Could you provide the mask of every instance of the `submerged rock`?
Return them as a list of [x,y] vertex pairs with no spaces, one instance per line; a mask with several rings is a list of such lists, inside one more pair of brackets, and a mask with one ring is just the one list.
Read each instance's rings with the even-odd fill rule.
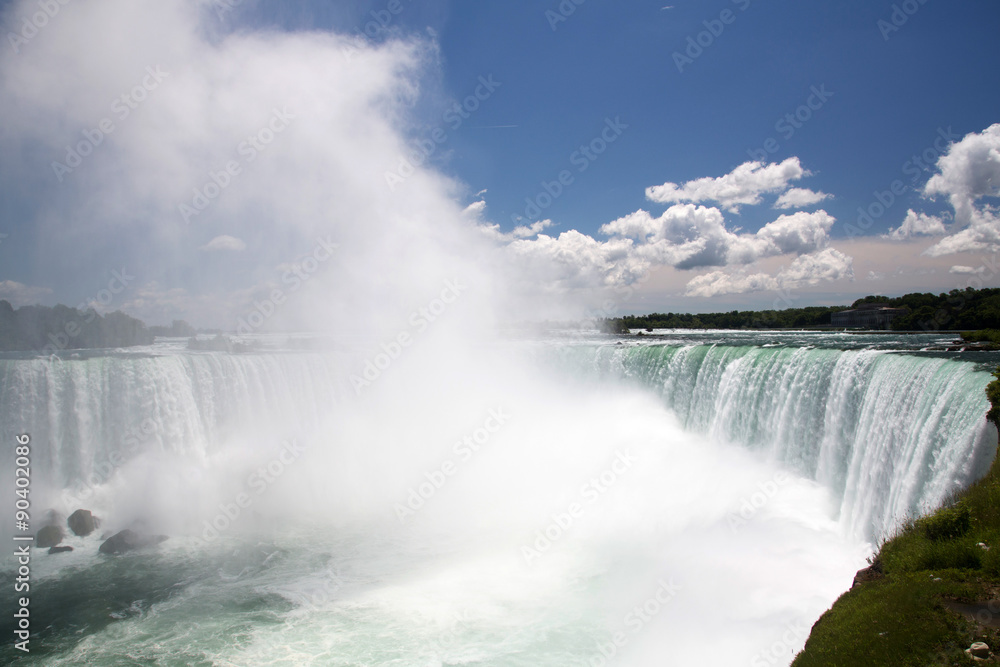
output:
[[47,525],[39,530],[35,537],[35,546],[39,548],[45,548],[54,547],[62,541],[64,534],[62,528],[57,525]]
[[54,546],[48,549],[48,554],[55,554],[67,552],[72,552],[74,549],[70,546]]
[[76,536],[86,536],[92,533],[100,523],[89,510],[82,509],[78,509],[70,515],[67,521],[69,527]]
[[169,538],[163,535],[141,535],[129,529],[125,529],[109,538],[100,546],[99,551],[102,553],[115,555],[142,548],[159,544]]

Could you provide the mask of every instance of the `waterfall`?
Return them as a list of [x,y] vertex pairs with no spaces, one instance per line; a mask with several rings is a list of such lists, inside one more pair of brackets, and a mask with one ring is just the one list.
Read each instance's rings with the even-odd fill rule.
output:
[[102,484],[120,466],[141,454],[161,452],[198,461],[211,454],[213,449],[228,438],[268,430],[278,414],[284,422],[305,430],[333,411],[345,384],[334,355],[308,354],[264,354],[181,353],[158,355],[112,355],[81,359],[0,359],[0,438],[11,443],[17,433],[26,432],[31,436],[34,482],[55,489]]
[[997,445],[996,429],[983,418],[989,406],[983,389],[992,377],[973,363],[924,355],[873,350],[846,351],[830,349],[709,345],[665,346],[660,345],[612,346],[569,346],[558,351],[561,366],[583,370],[600,379],[621,378],[654,390],[688,430],[760,452],[829,488],[840,501],[839,517],[850,532],[868,538],[882,536],[907,518],[928,512],[983,475],[992,461]]
[[[830,489],[840,504],[838,517],[851,533],[867,538],[881,536],[907,518],[931,510],[984,473],[995,454],[996,430],[983,419],[988,406],[983,389],[991,376],[972,363],[954,359],[885,351],[713,345],[566,345],[553,348],[563,372],[582,373],[603,382],[616,377],[657,393],[686,430],[757,452]],[[342,360],[332,354],[281,353],[233,354],[181,352],[157,355],[112,355],[81,359],[0,359],[0,436],[8,443],[23,429],[31,434],[36,481],[61,490],[106,480],[116,467],[145,452],[164,452],[198,461],[211,454],[213,446],[235,435],[261,432],[280,417],[281,422],[305,429],[334,413],[351,391]]]

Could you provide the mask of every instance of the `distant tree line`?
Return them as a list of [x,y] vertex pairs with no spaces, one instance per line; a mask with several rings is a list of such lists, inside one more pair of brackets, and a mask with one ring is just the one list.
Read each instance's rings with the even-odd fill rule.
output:
[[895,298],[890,298],[883,296],[868,296],[855,302],[854,307],[866,303],[886,303],[895,308],[908,308],[910,312],[894,319],[892,325],[893,330],[959,330],[992,329],[1000,328],[1000,288],[974,289],[970,287],[963,290],[955,289],[946,294],[914,293]]
[[37,305],[25,306],[15,310],[8,301],[0,300],[0,351],[24,351],[33,350],[51,353],[66,349],[103,348],[132,346],[153,343],[153,335],[143,322],[117,311],[102,316],[93,309],[80,310],[62,305],[51,307]]
[[892,308],[904,308],[910,311],[898,316],[892,322],[893,331],[1000,329],[1000,289],[994,288],[977,290],[970,288],[935,295],[930,293],[913,293],[894,298],[876,295],[860,298],[850,306],[793,308],[784,310],[740,311],[695,314],[657,313],[641,316],[626,316],[619,318],[607,318],[599,321],[601,330],[610,333],[626,333],[630,330],[663,328],[684,329],[772,329],[830,327],[833,313],[871,303],[883,303]]

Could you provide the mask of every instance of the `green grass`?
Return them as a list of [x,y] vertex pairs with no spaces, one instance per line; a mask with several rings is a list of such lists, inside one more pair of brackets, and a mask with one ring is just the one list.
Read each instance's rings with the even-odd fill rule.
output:
[[[841,596],[814,626],[805,647],[792,663],[793,667],[848,667],[968,665],[973,664],[963,651],[974,641],[985,641],[996,653],[1000,647],[1000,631],[983,627],[943,607],[942,601],[983,602],[1000,598],[1000,461],[995,461],[988,474],[930,516],[906,524],[880,548],[878,555],[885,577],[859,585]],[[988,416],[995,424],[1000,414],[1000,368],[987,390],[992,406]],[[1000,659],[994,658],[985,664],[1000,664]],[[979,542],[991,547],[988,551],[978,546]]]

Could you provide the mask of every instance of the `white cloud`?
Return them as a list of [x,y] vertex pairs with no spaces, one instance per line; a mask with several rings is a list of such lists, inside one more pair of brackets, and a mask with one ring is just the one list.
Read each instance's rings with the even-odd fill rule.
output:
[[557,291],[569,289],[611,287],[630,284],[641,278],[651,266],[651,262],[635,253],[633,242],[629,239],[615,239],[605,242],[600,242],[574,229],[553,237],[542,234],[535,240],[516,240],[507,247],[517,266],[523,270],[517,273],[526,281],[546,285]]
[[775,277],[764,273],[748,274],[744,272],[729,273],[724,271],[715,271],[693,278],[687,285],[685,295],[692,297],[708,297],[764,291],[774,291],[800,288],[843,278],[854,279],[852,258],[832,248],[828,248],[820,252],[799,256],[787,267],[782,268]]
[[982,199],[1000,197],[1000,124],[995,124],[978,133],[971,133],[949,147],[948,151],[937,160],[938,172],[928,180],[923,191],[925,197],[946,196],[955,211],[954,231],[924,252],[926,256],[935,257],[964,252],[1000,252],[1000,208]]
[[949,269],[949,273],[960,275],[977,275],[985,272],[986,268],[984,265],[977,268],[963,265],[954,265]]
[[821,192],[817,192],[804,188],[791,188],[782,194],[775,203],[774,208],[779,209],[802,208],[810,206],[826,200],[832,198],[832,195]]
[[782,192],[788,188],[790,183],[810,174],[801,165],[798,157],[791,157],[780,163],[747,162],[737,167],[730,173],[718,178],[705,177],[686,182],[682,185],[670,182],[647,188],[646,195],[649,200],[659,203],[692,202],[696,203],[706,201],[716,202],[729,212],[738,212],[740,205],[756,205],[761,203],[761,194]]
[[16,307],[36,304],[53,292],[50,288],[25,285],[21,283],[9,280],[0,282],[0,299],[6,300]]
[[932,236],[946,234],[946,229],[943,219],[939,217],[916,212],[909,208],[903,223],[897,228],[892,229],[883,237],[895,240],[905,240],[917,236]]
[[801,254],[813,252],[824,247],[828,241],[828,233],[836,220],[823,209],[812,213],[800,212],[781,216],[776,220],[767,224],[756,233],[756,238],[766,240],[773,250],[769,249],[762,256],[796,253]]
[[213,239],[199,249],[203,251],[221,251],[240,252],[246,249],[246,245],[244,241],[229,235],[221,235]]
[[962,225],[974,223],[974,202],[984,197],[1000,197],[1000,123],[991,126],[980,133],[970,133],[960,141],[951,145],[948,151],[938,159],[937,166],[939,172],[930,178],[924,189],[924,194],[928,196],[942,195],[947,196],[955,210],[957,222]]
[[537,221],[527,226],[521,225],[516,227],[507,233],[500,232],[500,224],[491,224],[483,223],[478,226],[481,231],[489,238],[494,241],[503,242],[509,242],[514,240],[531,238],[536,236],[546,229],[552,226],[553,222],[549,219]]
[[641,210],[602,226],[600,232],[608,236],[629,238],[637,240],[636,252],[656,264],[668,265],[683,269],[751,263],[762,258],[787,254],[804,254],[824,248],[828,241],[828,232],[836,220],[823,210],[812,213],[800,212],[782,216],[767,224],[754,234],[738,234],[727,229],[722,214],[718,209],[688,204],[679,204],[671,207],[658,218]]

